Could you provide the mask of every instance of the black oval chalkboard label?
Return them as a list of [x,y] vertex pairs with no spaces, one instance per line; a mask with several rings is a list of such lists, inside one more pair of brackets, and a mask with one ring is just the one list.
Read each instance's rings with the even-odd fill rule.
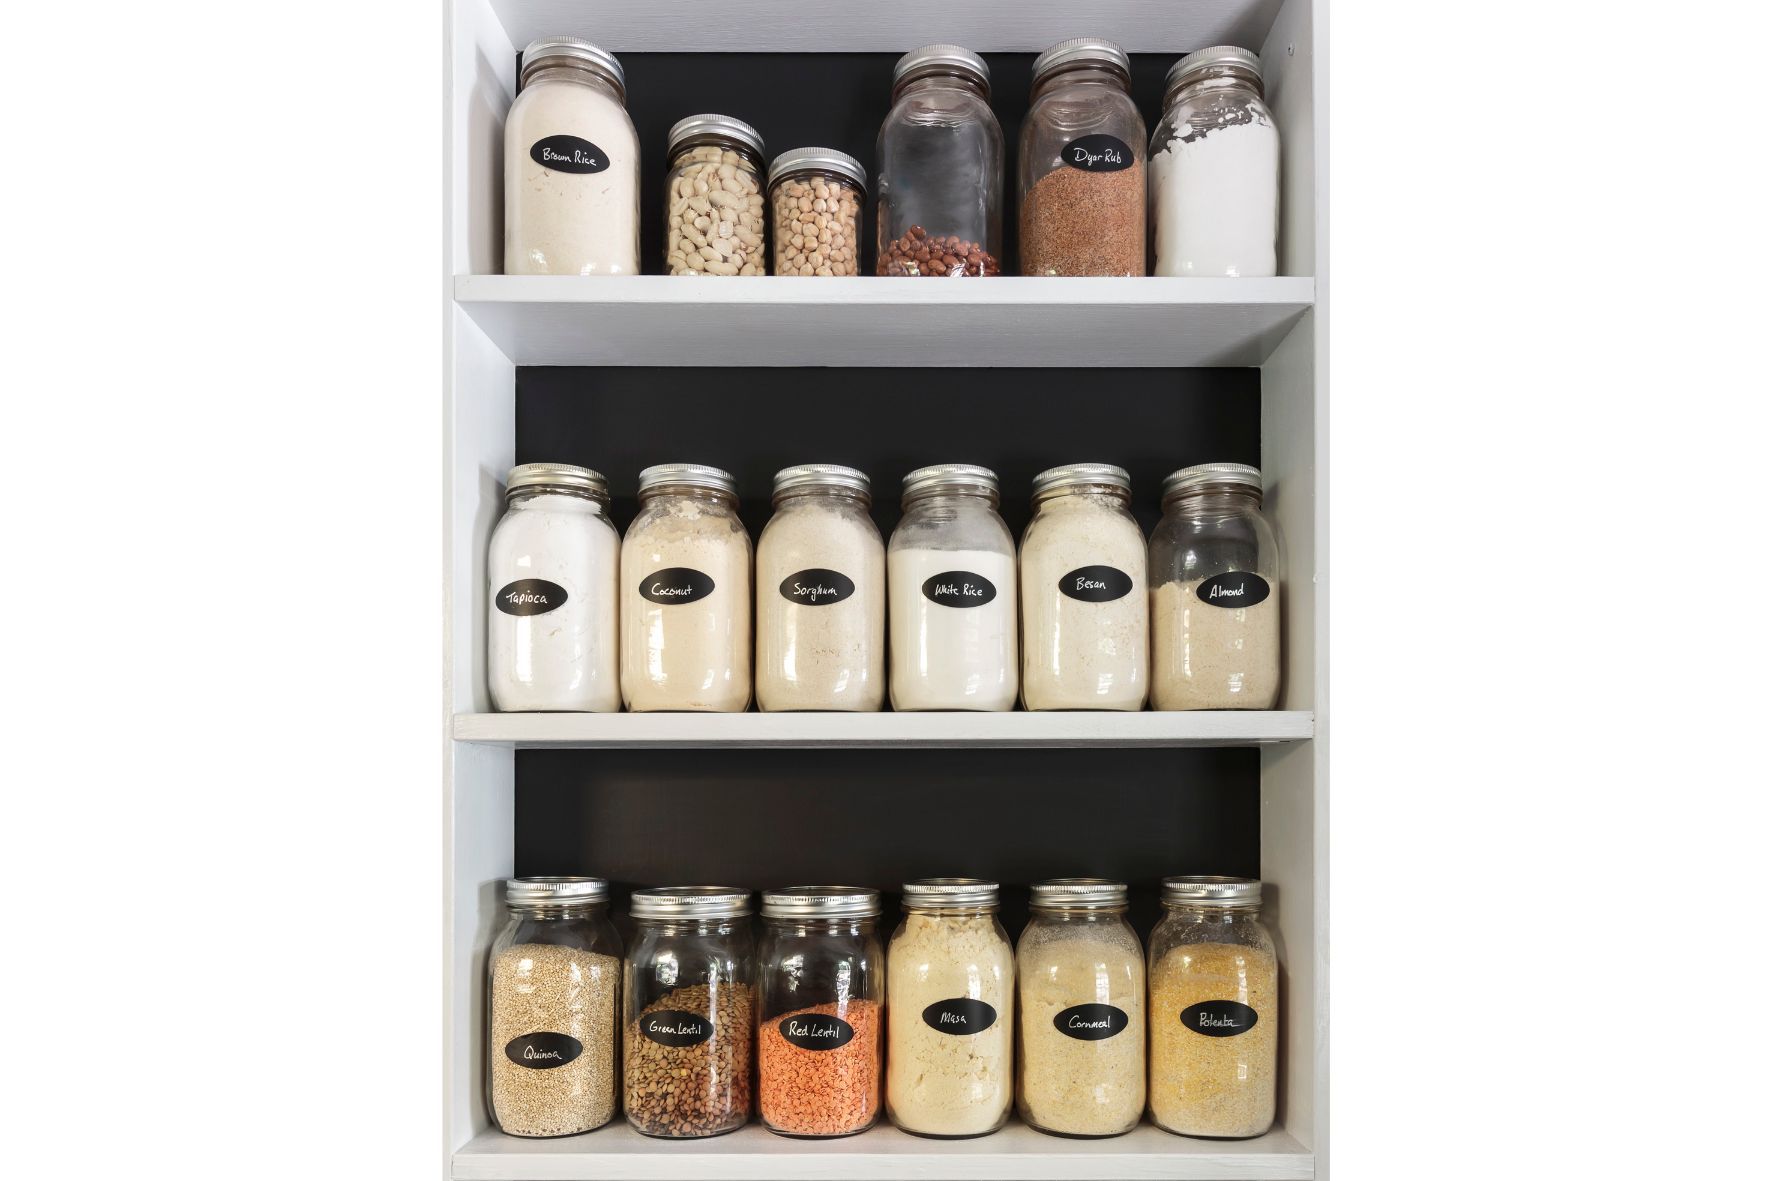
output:
[[548,613],[563,605],[569,597],[564,587],[547,580],[530,578],[513,581],[500,589],[495,596],[495,604],[500,611],[513,616],[530,616]]
[[693,602],[711,595],[715,589],[715,581],[704,573],[690,568],[674,567],[659,570],[643,578],[637,588],[641,596],[650,601],[663,604],[681,604]]
[[1079,1040],[1096,1041],[1109,1039],[1127,1029],[1130,1019],[1126,1012],[1114,1006],[1097,1003],[1087,1003],[1064,1009],[1054,1016],[1054,1025],[1062,1034]]
[[835,1016],[819,1014],[802,1014],[782,1019],[777,1026],[784,1041],[802,1049],[820,1051],[839,1048],[848,1044],[856,1033],[850,1024]]
[[855,584],[849,577],[837,571],[825,568],[809,568],[790,575],[782,581],[779,587],[780,594],[790,602],[812,606],[822,606],[842,601],[854,594]]
[[504,1049],[507,1058],[517,1065],[533,1069],[550,1069],[565,1065],[582,1055],[584,1047],[580,1041],[568,1035],[544,1031],[523,1035],[508,1041]]
[[977,607],[991,602],[997,596],[997,589],[989,580],[973,572],[962,570],[954,570],[933,575],[922,584],[922,594],[931,601],[942,605],[959,608]]
[[560,134],[542,138],[534,143],[529,151],[533,161],[550,170],[574,174],[589,174],[604,171],[610,166],[610,157],[592,142],[572,135]]
[[1129,168],[1136,161],[1133,149],[1123,140],[1107,134],[1094,134],[1080,137],[1069,142],[1061,151],[1062,161],[1071,167],[1090,172],[1111,172]]
[[674,1047],[694,1046],[706,1041],[712,1036],[714,1027],[711,1021],[704,1016],[684,1011],[662,1010],[647,1014],[640,1018],[641,1030],[648,1039],[665,1046]]
[[1063,594],[1076,600],[1094,603],[1110,602],[1126,596],[1133,588],[1133,580],[1128,574],[1114,567],[1103,565],[1090,565],[1069,572],[1060,579],[1059,588]]
[[1181,1022],[1187,1029],[1212,1037],[1232,1037],[1246,1032],[1258,1022],[1257,1010],[1239,1002],[1226,1000],[1214,1000],[1195,1004],[1181,1011]]
[[1268,582],[1258,575],[1250,572],[1229,572],[1203,581],[1196,586],[1197,598],[1210,605],[1232,609],[1252,606],[1261,602],[1268,597],[1270,590]]
[[924,1009],[922,1015],[926,1024],[941,1032],[956,1035],[967,1035],[983,1032],[995,1023],[998,1014],[992,1005],[977,999],[958,997],[935,1002]]

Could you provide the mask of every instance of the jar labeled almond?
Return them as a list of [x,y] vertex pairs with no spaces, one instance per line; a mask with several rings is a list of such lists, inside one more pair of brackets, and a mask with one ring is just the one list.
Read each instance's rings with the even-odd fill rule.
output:
[[860,219],[866,184],[866,173],[857,159],[833,149],[805,146],[780,154],[770,166],[768,179],[774,240],[775,275],[831,277],[857,275]]

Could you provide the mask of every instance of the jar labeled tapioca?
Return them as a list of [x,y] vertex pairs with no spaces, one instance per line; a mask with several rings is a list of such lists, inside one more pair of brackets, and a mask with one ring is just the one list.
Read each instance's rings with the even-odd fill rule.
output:
[[751,126],[735,118],[717,114],[702,114],[683,119],[671,128],[667,141],[666,205],[664,227],[665,274],[676,275],[764,275],[767,266],[765,248],[766,222],[761,179],[762,137]]
[[782,276],[819,277],[853,276],[859,273],[859,240],[861,211],[865,195],[866,173],[858,160],[838,150],[806,146],[780,154],[770,166],[768,183],[771,205],[775,274]]

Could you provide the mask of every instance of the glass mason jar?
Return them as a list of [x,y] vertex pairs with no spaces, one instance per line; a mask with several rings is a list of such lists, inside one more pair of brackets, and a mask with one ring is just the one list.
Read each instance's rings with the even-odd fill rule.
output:
[[1008,937],[998,918],[998,884],[973,878],[932,878],[904,883],[902,901],[904,918],[891,940],[888,955],[887,1002],[893,1016],[888,1025],[886,1105],[895,1126],[918,1135],[947,1138],[978,1136],[998,1130],[1008,1118],[1013,1093],[1014,959]]
[[759,1107],[765,1126],[782,1135],[816,1138],[850,1135],[870,1128],[877,1119],[881,1095],[885,988],[883,951],[876,927],[881,908],[877,890],[839,886],[835,887],[794,887],[763,893],[763,933],[760,950],[758,1051]]
[[752,1110],[753,1040],[755,1034],[754,945],[748,916],[753,912],[749,891],[724,887],[661,887],[634,891],[629,908],[636,928],[626,957],[624,985],[624,1106],[629,1123],[642,1134],[664,1138],[699,1138],[731,1131],[746,1123]]
[[1004,164],[1004,135],[990,106],[989,70],[980,56],[956,45],[937,44],[908,53],[897,62],[893,76],[892,105],[878,136],[877,274],[897,276],[992,276],[1001,273],[1001,216]]
[[1018,690],[1016,558],[1014,541],[998,513],[998,482],[991,470],[961,463],[918,468],[904,478],[903,514],[891,537],[887,557],[891,665],[890,692],[894,711],[947,710],[1006,711],[1014,707]]
[[495,710],[618,712],[621,707],[617,651],[617,622],[619,537],[608,515],[609,496],[604,477],[591,469],[560,463],[532,463],[513,468],[506,479],[506,511],[493,531],[488,550],[487,674],[490,697]]
[[1041,54],[1034,64],[1030,108],[1020,130],[1020,273],[1027,275],[1143,276],[1146,264],[1145,124],[1130,94],[1130,62],[1125,52],[1115,43],[1096,38],[1080,38],[1062,42]]
[[766,221],[761,176],[763,141],[756,129],[735,118],[714,113],[687,117],[671,127],[667,140],[666,207],[664,225],[665,274],[673,275],[762,275],[766,273]]
[[1031,886],[1030,920],[1019,938],[1016,966],[1021,1049],[1018,1078],[1018,1111],[1024,1123],[1046,1132],[1079,1137],[1119,1136],[1137,1125],[1145,1108],[1145,967],[1141,943],[1126,918],[1126,884],[1094,878],[1054,879]]
[[1153,134],[1149,154],[1150,218],[1154,227],[1156,276],[1258,277],[1275,275],[1279,204],[1280,139],[1273,117],[1265,104],[1257,55],[1238,47],[1224,46],[1198,50],[1175,64],[1168,73],[1163,113]]
[[1164,480],[1162,517],[1151,538],[1149,554],[1151,605],[1151,702],[1155,710],[1272,709],[1279,699],[1281,660],[1280,616],[1281,556],[1275,528],[1262,510],[1262,479],[1258,468],[1240,464],[1210,463],[1179,470]]
[[1278,967],[1274,941],[1260,920],[1261,882],[1251,879],[1216,877],[1173,877],[1164,879],[1162,897],[1165,914],[1151,935],[1149,954],[1151,1016],[1149,1105],[1153,1122],[1172,1132],[1200,1137],[1247,1138],[1263,1135],[1275,1121],[1276,1055],[1279,1038]]
[[763,530],[756,548],[757,627],[756,696],[760,711],[816,710],[878,711],[885,693],[885,553],[880,533],[868,511],[871,502],[868,476],[857,469],[830,464],[810,464],[782,469],[774,478],[774,514]]
[[505,121],[505,273],[510,274],[627,275],[639,274],[639,151],[636,132],[625,107],[624,73],[616,57],[588,42],[570,37],[550,37],[531,42],[523,54],[519,92]]
[[720,469],[694,464],[666,464],[643,469],[638,482],[639,512],[624,537],[621,552],[621,675],[623,699],[631,711],[744,712],[751,694],[751,543],[738,514],[733,476]]
[[506,881],[506,903],[511,916],[492,943],[488,963],[488,1103],[493,1120],[505,1134],[530,1137],[570,1136],[602,1126],[615,1115],[619,1067],[616,1040],[621,980],[621,942],[607,915],[608,889],[605,880],[588,877],[536,877]]
[[856,158],[830,148],[804,147],[782,153],[770,165],[767,186],[770,192],[775,274],[782,276],[823,277],[853,276],[859,273],[859,235],[867,172]]
[[1145,537],[1128,509],[1131,493],[1128,472],[1111,464],[1081,463],[1047,469],[1034,478],[1033,489],[1034,514],[1022,536],[1019,573],[1022,626],[1022,696],[1028,710],[1083,709],[1142,710],[1146,696],[1148,653]]

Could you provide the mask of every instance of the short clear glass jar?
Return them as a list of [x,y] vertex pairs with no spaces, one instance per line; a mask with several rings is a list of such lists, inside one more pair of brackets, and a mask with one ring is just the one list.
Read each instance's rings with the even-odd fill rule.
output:
[[774,478],[774,512],[756,546],[757,642],[755,685],[759,710],[878,711],[883,703],[885,691],[885,550],[879,531],[870,515],[870,481],[864,472],[840,465],[808,464],[782,469]]
[[904,477],[903,514],[892,535],[887,552],[891,700],[895,711],[936,710],[1008,711],[1014,707],[1018,689],[1017,584],[1015,543],[998,512],[998,479],[989,469],[961,463],[920,468]]
[[1203,48],[1175,63],[1168,74],[1163,113],[1153,133],[1149,153],[1150,219],[1154,227],[1155,275],[1195,277],[1259,277],[1276,275],[1279,207],[1280,136],[1272,114],[1264,102],[1258,56],[1237,46]]
[[603,879],[587,877],[534,877],[506,881],[506,904],[511,915],[492,943],[488,961],[487,1101],[493,1120],[505,1134],[528,1137],[570,1136],[602,1126],[616,1114],[619,1067],[616,1045],[622,962],[621,942],[607,915],[608,887]]
[[866,192],[866,171],[854,157],[830,148],[804,147],[784,152],[771,163],[768,176],[774,249],[774,273],[779,276],[840,277],[859,274],[861,214]]
[[845,1136],[866,1130],[877,1121],[881,1098],[885,1001],[884,955],[876,924],[881,910],[878,892],[869,888],[803,886],[763,893],[763,933],[760,947],[758,1053],[759,1107],[765,1126],[782,1135],[810,1138]]
[[504,263],[506,274],[630,275],[639,274],[639,150],[636,132],[625,107],[625,75],[616,57],[591,43],[571,37],[546,37],[530,43],[523,53],[518,93],[505,120],[504,187],[505,246]]
[[631,1125],[642,1134],[664,1138],[701,1138],[731,1131],[746,1123],[752,1110],[753,1046],[756,1019],[754,942],[749,917],[753,910],[749,891],[726,887],[660,887],[634,891],[629,908],[635,929],[627,954],[624,978],[624,1109]]
[[667,174],[665,179],[664,270],[667,275],[762,275],[767,272],[766,217],[761,176],[763,141],[758,131],[739,119],[719,114],[701,114],[678,121],[667,134]]
[[1013,1095],[1015,970],[1013,950],[998,917],[998,884],[974,878],[930,878],[904,883],[902,898],[904,918],[889,944],[887,1002],[893,1016],[888,1025],[886,1105],[892,1124],[914,1134],[942,1138],[960,1138],[989,1134],[1006,1123]]
[[1030,107],[1020,129],[1019,255],[1023,275],[1143,276],[1146,266],[1145,124],[1130,94],[1130,60],[1118,44],[1098,38],[1077,38],[1056,44],[1034,61]]
[[1261,883],[1253,879],[1201,876],[1164,878],[1161,898],[1165,914],[1150,937],[1149,980],[1151,1017],[1149,1107],[1153,1122],[1174,1133],[1211,1138],[1248,1138],[1263,1135],[1274,1124],[1280,1027],[1278,963],[1273,939],[1260,920]]
[[1043,1131],[1077,1138],[1121,1135],[1137,1125],[1144,1111],[1146,1092],[1145,1027],[1145,966],[1142,945],[1126,918],[1127,888],[1124,883],[1094,878],[1068,878],[1036,883],[1031,888],[1030,918],[1018,941],[1017,972],[1019,1022],[1018,1111],[1024,1123]]
[[752,546],[739,516],[734,478],[724,470],[695,464],[666,464],[643,469],[638,483],[639,513],[626,532],[621,549],[621,678],[624,703],[630,711],[744,712],[751,696]]
[[894,68],[891,108],[878,135],[877,274],[895,276],[993,276],[1001,273],[1004,138],[990,104],[989,70],[980,56],[959,46],[937,43],[903,55]]
[[1243,464],[1209,463],[1174,471],[1163,483],[1163,515],[1150,540],[1149,557],[1151,660],[1151,704],[1157,710],[1224,709],[1272,709],[1279,700],[1281,675],[1281,601],[1282,558],[1275,528],[1262,509],[1262,479],[1259,469]]
[[1046,469],[1033,482],[1034,513],[1021,539],[1019,571],[1022,629],[1022,698],[1028,710],[1102,709],[1136,711],[1145,705],[1148,670],[1148,605],[1145,538],[1129,510],[1131,491],[1129,473],[1113,464],[1081,463]]

